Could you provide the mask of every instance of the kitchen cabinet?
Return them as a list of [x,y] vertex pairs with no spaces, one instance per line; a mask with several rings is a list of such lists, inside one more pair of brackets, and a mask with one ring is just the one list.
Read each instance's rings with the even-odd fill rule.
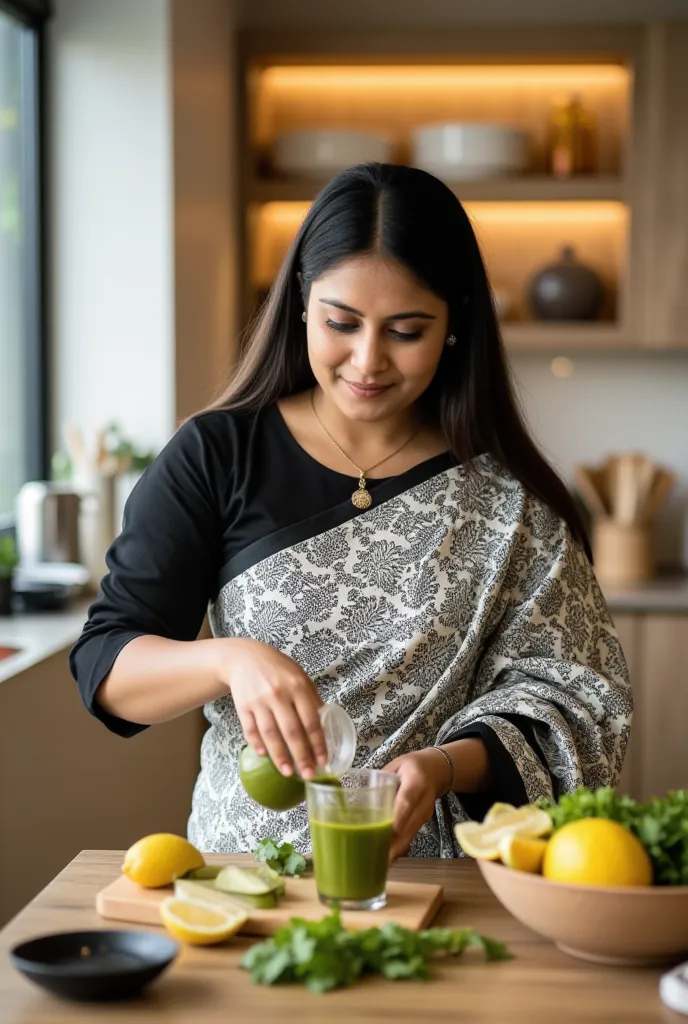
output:
[[635,698],[635,715],[620,788],[634,797],[644,801],[673,789],[688,788],[688,742],[685,734],[688,724],[688,614],[627,613],[615,616],[615,622],[628,664]]
[[639,86],[642,102],[638,112],[646,145],[636,152],[637,171],[635,175],[636,203],[636,237],[632,248],[635,278],[642,283],[634,313],[637,323],[642,326],[643,347],[659,349],[688,348],[688,297],[685,284],[688,277],[688,104],[688,22],[648,25],[645,35],[642,77]]

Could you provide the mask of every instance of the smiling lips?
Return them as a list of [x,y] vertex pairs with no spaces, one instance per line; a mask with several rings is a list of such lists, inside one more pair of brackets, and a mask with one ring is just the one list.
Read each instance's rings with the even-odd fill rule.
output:
[[345,380],[345,382],[357,397],[368,398],[372,398],[377,397],[389,389],[390,385],[378,385],[364,384]]

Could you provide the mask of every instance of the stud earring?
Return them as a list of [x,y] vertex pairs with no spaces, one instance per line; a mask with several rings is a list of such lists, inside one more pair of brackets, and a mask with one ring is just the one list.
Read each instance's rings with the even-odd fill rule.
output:
[[457,340],[455,335],[451,334],[447,337],[446,341],[446,345],[450,347],[454,346],[455,345]]
[[301,315],[301,318],[304,323],[308,322],[307,321],[307,315],[305,310],[304,310]]

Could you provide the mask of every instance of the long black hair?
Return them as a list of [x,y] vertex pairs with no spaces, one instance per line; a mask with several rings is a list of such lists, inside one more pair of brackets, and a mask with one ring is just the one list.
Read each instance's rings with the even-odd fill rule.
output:
[[255,410],[316,384],[308,359],[305,325],[300,317],[312,282],[347,259],[376,252],[396,260],[449,306],[449,330],[458,338],[455,346],[445,348],[432,383],[421,399],[425,420],[440,426],[454,455],[462,462],[488,452],[532,494],[542,500],[567,523],[573,536],[591,557],[586,532],[570,492],[536,447],[526,429],[515,397],[486,272],[475,233],[461,204],[451,190],[434,176],[415,168],[386,164],[363,164],[340,173],[315,198],[285,258],[262,309],[248,329],[245,347],[229,387],[211,407],[242,411]]

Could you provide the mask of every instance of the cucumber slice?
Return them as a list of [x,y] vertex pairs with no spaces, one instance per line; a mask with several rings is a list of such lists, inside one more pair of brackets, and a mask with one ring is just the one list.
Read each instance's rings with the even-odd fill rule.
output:
[[184,878],[194,881],[201,880],[215,879],[222,869],[220,865],[206,865],[200,868],[194,869],[187,873]]
[[247,869],[231,865],[223,868],[215,879],[215,887],[220,890],[231,894],[252,895],[252,896],[263,895],[274,892],[278,887],[273,880],[266,879],[263,872],[258,872],[255,868]]
[[260,864],[250,869],[264,879],[266,883],[271,885],[273,890],[279,898],[284,896],[286,889],[284,878],[266,864]]
[[214,888],[213,880],[192,881],[181,879],[176,881],[174,886],[175,896],[185,899],[193,900],[210,906],[215,905],[223,906],[227,910],[239,912],[245,910],[245,904]]
[[231,893],[231,899],[235,902],[247,908],[256,909],[272,909],[276,907],[278,903],[278,898],[277,893],[273,891],[268,893],[256,895]]

